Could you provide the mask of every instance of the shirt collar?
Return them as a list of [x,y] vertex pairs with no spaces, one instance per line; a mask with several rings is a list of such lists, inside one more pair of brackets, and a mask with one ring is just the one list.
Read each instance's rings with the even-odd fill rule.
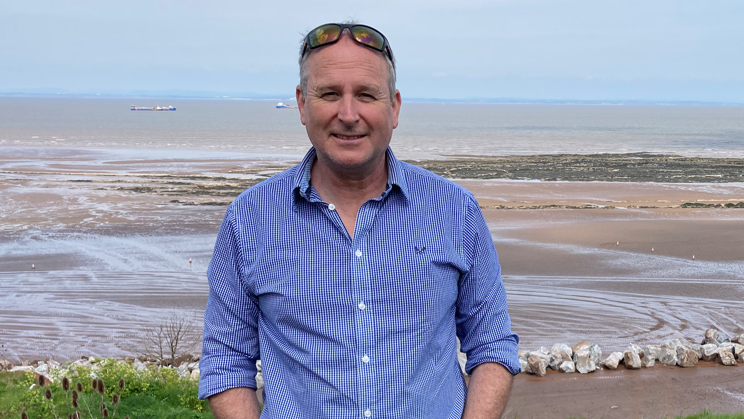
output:
[[[301,197],[309,201],[311,172],[312,165],[317,157],[317,153],[314,147],[311,147],[299,165],[294,178],[294,182],[292,190],[292,207],[296,210],[297,197]],[[409,195],[404,173],[404,168],[400,161],[395,157],[389,146],[386,151],[388,178],[386,189],[383,193],[384,196],[390,193],[393,186],[397,186],[402,193],[407,202]]]

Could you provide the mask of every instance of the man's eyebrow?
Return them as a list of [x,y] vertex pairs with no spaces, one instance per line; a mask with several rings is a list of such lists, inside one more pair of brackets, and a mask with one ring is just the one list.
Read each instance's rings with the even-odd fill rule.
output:
[[[374,84],[364,84],[355,86],[354,91],[373,91],[377,93],[383,92],[386,90],[381,87]],[[315,86],[314,90],[319,91],[328,91],[341,90],[344,86],[337,84],[320,84]]]

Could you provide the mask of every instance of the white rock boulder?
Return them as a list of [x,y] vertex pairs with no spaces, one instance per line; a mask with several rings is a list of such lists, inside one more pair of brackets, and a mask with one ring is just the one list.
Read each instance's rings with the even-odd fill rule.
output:
[[623,353],[619,352],[612,352],[604,362],[604,366],[609,369],[613,370],[617,369],[617,368],[619,364],[623,359]]

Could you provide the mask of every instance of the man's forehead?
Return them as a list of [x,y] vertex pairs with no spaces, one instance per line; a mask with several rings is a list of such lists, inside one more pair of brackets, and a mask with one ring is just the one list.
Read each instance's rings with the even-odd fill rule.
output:
[[343,66],[350,66],[366,65],[383,68],[387,65],[387,61],[382,53],[361,45],[355,42],[348,37],[344,37],[337,42],[333,44],[325,46],[313,51],[307,58],[307,63],[312,66],[322,66],[326,65]]

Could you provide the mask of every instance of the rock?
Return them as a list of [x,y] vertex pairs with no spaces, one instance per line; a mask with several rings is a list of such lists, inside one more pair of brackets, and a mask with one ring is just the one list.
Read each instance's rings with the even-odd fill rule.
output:
[[[258,372],[262,372],[262,362],[260,359],[256,361],[256,367]],[[466,358],[465,354],[460,352],[465,358]]]
[[[550,361],[551,357],[549,353],[547,354],[540,350],[536,351],[529,352],[527,359],[528,361],[530,356],[536,356],[542,360],[546,362],[546,366]],[[540,348],[543,349],[545,348]]]
[[645,355],[645,351],[639,346],[635,344],[631,343],[626,350],[626,351],[630,351],[635,353],[640,357],[638,358],[643,358]]
[[529,356],[529,354],[530,352],[526,350],[520,350],[522,349],[518,350],[518,356],[520,359],[524,359],[526,361]]
[[560,371],[564,372],[565,373],[574,373],[575,371],[575,363],[572,361],[569,360],[562,362],[559,367]]
[[142,371],[147,369],[147,366],[139,359],[135,359],[133,362],[133,368],[137,371]]
[[651,356],[646,356],[642,358],[641,359],[641,366],[644,368],[650,368],[654,366],[655,364],[655,358]]
[[191,371],[190,375],[190,379],[196,381],[198,381],[200,378],[200,371],[199,369],[195,369]]
[[192,362],[193,358],[194,357],[190,354],[183,354],[175,359],[173,362],[173,366],[176,367],[180,367],[183,363],[187,363]]
[[733,351],[735,356],[740,356],[744,351],[744,345],[736,343],[733,346]]
[[576,369],[579,373],[586,374],[592,372],[596,370],[596,364],[592,357],[592,353],[588,350],[581,350],[578,352],[574,352],[575,364]]
[[717,329],[710,328],[712,329],[707,329],[704,334],[704,338],[701,345],[712,344],[718,345],[719,341],[718,343],[719,333]]
[[12,367],[9,371],[8,369],[9,372],[24,371],[34,372],[34,368],[32,366],[28,365],[20,365],[22,366],[18,366]]
[[677,364],[677,357],[676,350],[670,346],[665,344],[661,346],[660,350],[657,357],[660,363],[665,364],[663,365],[673,366]]
[[177,368],[177,372],[180,378],[185,378],[189,376],[190,374],[188,367],[188,364],[183,364],[178,367]]
[[645,356],[649,356],[649,355],[655,359],[658,359],[658,354],[661,348],[661,346],[657,345],[649,345],[645,347],[644,348],[644,354]]
[[60,367],[60,363],[52,359],[51,359],[46,362],[50,369],[57,369]]
[[538,352],[544,355],[548,356],[550,355],[550,351],[546,348],[542,346],[541,346],[539,350],[535,352]]
[[555,343],[551,349],[551,357],[549,365],[550,369],[558,370],[560,365],[564,362],[572,360],[573,351],[568,345],[559,343]]
[[682,367],[687,368],[694,367],[697,363],[699,358],[697,352],[691,348],[686,346],[678,346],[676,351],[677,355],[677,364]]
[[718,356],[718,348],[719,347],[714,344],[704,344],[706,345],[702,345],[703,360],[708,361],[714,361]]
[[702,345],[701,345],[693,343],[687,345],[696,352],[698,356],[698,359],[702,359],[703,357]]
[[626,368],[631,369],[640,369],[642,364],[641,363],[641,359],[638,353],[634,352],[630,350],[624,351],[623,357]]
[[711,329],[706,330],[702,344],[710,344],[708,343],[716,344],[720,344],[726,342],[731,342],[730,338],[726,336],[721,334],[718,330],[714,328],[709,328]]
[[718,352],[718,354],[720,358],[723,365],[729,366],[733,366],[737,364],[737,362],[732,351],[725,349],[727,348],[719,347]]
[[615,370],[623,359],[623,353],[619,352],[612,352],[604,362],[604,366],[608,368],[608,369]]
[[264,381],[262,373],[260,373],[260,372],[256,374],[256,377],[257,389],[260,389],[264,387]]
[[528,373],[528,369],[529,367],[527,362],[525,359],[519,358],[519,360],[521,372]]
[[586,350],[588,350],[591,345],[593,345],[593,343],[589,341],[583,341],[576,344],[572,347],[572,351],[574,354],[579,351]]
[[602,352],[599,346],[589,341],[583,341],[578,343],[572,347],[573,355],[573,360],[577,365],[577,369],[581,373],[578,363],[577,351],[588,351],[596,369],[596,365],[601,363]]
[[735,344],[728,342],[723,342],[718,345],[719,350],[720,349],[722,348],[729,351],[733,353],[734,351],[734,346]]
[[43,363],[37,363],[38,366],[34,369],[34,372],[41,375],[46,375],[49,371],[49,366],[46,364],[42,362]]
[[665,344],[671,347],[676,351],[678,347],[683,346],[688,346],[688,343],[681,340],[677,338],[671,340],[669,340],[664,343]]
[[546,361],[545,359],[538,356],[534,354],[531,354],[527,361],[529,367],[528,371],[533,374],[542,377],[546,375],[546,369],[549,361]]
[[744,333],[741,333],[743,334],[731,338],[731,342],[734,343],[744,344]]
[[554,370],[558,370],[560,365],[563,361],[562,357],[558,356],[557,358],[553,355],[551,355],[549,360],[548,367],[550,369]]
[[10,368],[13,368],[13,364],[10,361],[6,360],[2,359],[4,360],[0,360],[0,371],[6,370],[5,371],[12,369]]

